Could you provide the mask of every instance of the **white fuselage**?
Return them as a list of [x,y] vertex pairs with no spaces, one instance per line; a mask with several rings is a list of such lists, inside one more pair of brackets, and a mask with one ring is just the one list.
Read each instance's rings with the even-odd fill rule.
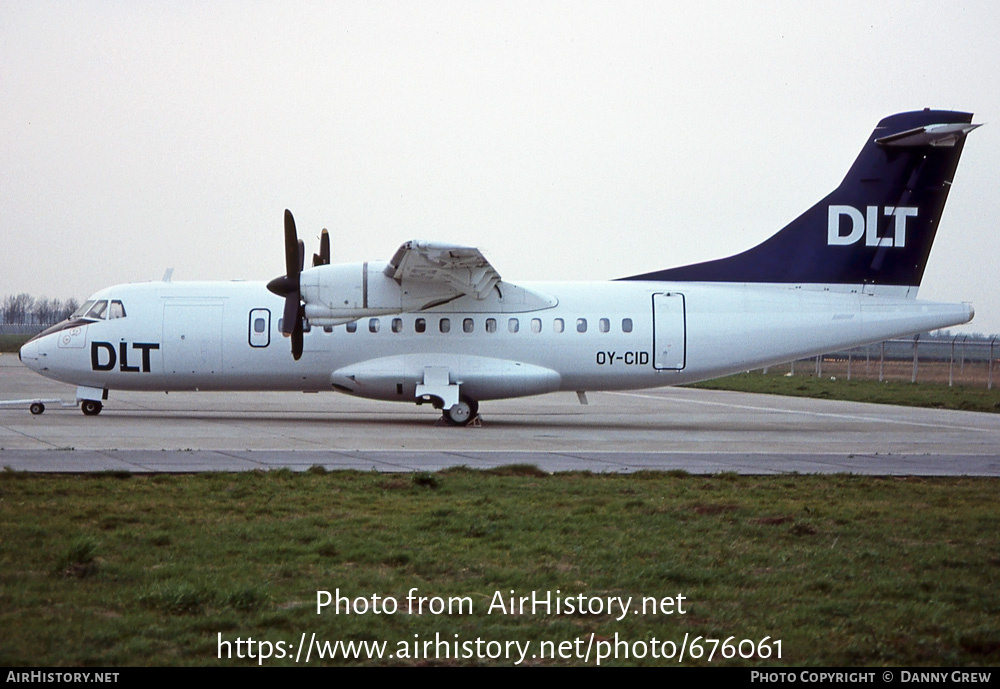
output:
[[532,294],[550,297],[543,308],[530,298],[522,306],[469,296],[424,311],[362,318],[351,324],[312,328],[304,334],[302,359],[294,361],[278,327],[284,301],[267,291],[263,283],[231,282],[127,284],[104,289],[91,298],[121,301],[126,316],[82,324],[33,340],[21,350],[24,364],[46,376],[90,390],[336,390],[370,398],[414,402],[426,393],[445,399],[440,389],[451,388],[480,401],[557,391],[620,390],[683,384],[890,338],[967,322],[973,315],[968,304],[942,304],[849,291],[829,291],[816,286],[620,281],[595,283],[545,283],[521,285]]

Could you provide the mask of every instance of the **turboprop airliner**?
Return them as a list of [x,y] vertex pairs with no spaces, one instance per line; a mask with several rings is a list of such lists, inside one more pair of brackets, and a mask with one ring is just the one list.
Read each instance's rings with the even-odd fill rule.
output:
[[449,424],[464,425],[477,417],[480,402],[560,391],[577,392],[584,403],[586,391],[638,389],[683,384],[966,322],[974,316],[970,304],[921,301],[915,298],[967,134],[977,127],[969,113],[927,110],[892,115],[880,121],[839,187],[763,243],[728,258],[598,282],[510,284],[476,248],[423,241],[406,241],[389,260],[333,265],[326,231],[310,268],[291,213],[285,210],[285,274],[269,282],[156,282],[113,286],[94,293],[72,317],[40,333],[19,350],[23,363],[42,375],[74,385],[83,414],[98,415],[111,390],[334,391],[367,398],[433,405]]

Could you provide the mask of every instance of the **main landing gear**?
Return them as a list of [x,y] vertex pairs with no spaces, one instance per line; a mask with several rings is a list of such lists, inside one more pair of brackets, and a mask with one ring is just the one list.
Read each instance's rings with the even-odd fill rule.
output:
[[443,419],[450,425],[457,426],[466,426],[478,417],[478,402],[462,395],[458,403],[445,410],[442,410]]

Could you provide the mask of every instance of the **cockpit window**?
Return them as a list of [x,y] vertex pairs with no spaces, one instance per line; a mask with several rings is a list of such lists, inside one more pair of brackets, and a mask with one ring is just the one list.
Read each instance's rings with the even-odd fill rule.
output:
[[70,317],[71,319],[80,318],[84,316],[95,304],[95,300],[88,300],[77,309]]
[[112,300],[111,303],[111,307],[109,315],[109,319],[113,319],[124,318],[126,314],[123,304],[120,300]]
[[96,319],[100,320],[104,319],[105,313],[107,309],[108,302],[104,300],[101,300],[94,303],[92,307],[84,314],[84,318]]

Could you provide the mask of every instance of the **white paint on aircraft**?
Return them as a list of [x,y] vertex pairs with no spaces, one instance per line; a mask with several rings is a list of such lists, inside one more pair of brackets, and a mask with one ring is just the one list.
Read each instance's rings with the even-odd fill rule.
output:
[[[576,392],[584,402],[586,390],[631,390],[683,384],[970,321],[972,306],[915,300],[919,277],[909,284],[814,282],[627,279],[609,282],[509,284],[476,248],[417,241],[404,243],[390,261],[330,265],[327,233],[313,267],[305,269],[291,214],[286,211],[286,275],[271,282],[156,282],[118,285],[96,292],[73,317],[24,345],[20,360],[44,376],[75,385],[86,414],[97,414],[109,390],[269,390],[336,391],[365,398],[435,405],[454,424],[474,419],[480,401],[563,391]],[[882,252],[908,250],[921,239],[908,224],[926,218],[914,193],[901,203],[878,198],[863,207],[834,202],[835,191],[807,229],[827,251],[871,251],[873,271],[888,260]],[[946,124],[905,131],[887,143],[871,140],[865,148],[893,160],[913,149],[956,150],[970,127]],[[816,255],[790,258],[817,261]]]

